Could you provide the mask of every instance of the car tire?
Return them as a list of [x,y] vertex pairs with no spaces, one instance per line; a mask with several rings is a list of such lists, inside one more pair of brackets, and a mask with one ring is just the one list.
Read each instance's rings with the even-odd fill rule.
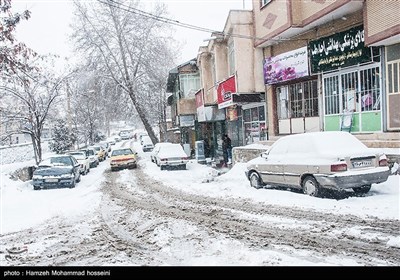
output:
[[33,186],[33,189],[35,190],[39,190],[42,189],[38,186]]
[[309,195],[309,196],[318,197],[321,195],[321,188],[316,180],[313,176],[308,176],[304,178],[302,184],[303,193]]
[[263,185],[261,181],[261,179],[258,173],[256,172],[252,172],[249,177],[251,187],[254,187],[255,189],[259,189],[263,187]]
[[75,180],[70,186],[69,188],[75,188],[76,184]]
[[165,168],[165,166],[161,165],[160,166],[160,170],[164,170]]
[[78,184],[81,180],[81,174],[79,174],[78,179],[77,177],[76,181]]
[[358,194],[365,194],[369,192],[371,188],[371,185],[363,185],[365,186],[357,187],[353,188],[353,191]]

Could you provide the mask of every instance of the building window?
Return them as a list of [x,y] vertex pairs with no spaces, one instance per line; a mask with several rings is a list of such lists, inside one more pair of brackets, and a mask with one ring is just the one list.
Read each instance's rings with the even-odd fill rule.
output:
[[343,73],[325,77],[323,78],[324,87],[325,115],[330,115],[339,114],[345,112],[354,112],[373,111],[381,109],[380,71],[380,67],[368,67],[361,70]]
[[235,74],[235,63],[234,42],[235,41],[231,40],[228,45],[228,55],[229,71],[229,75],[231,75]]
[[261,0],[261,7],[263,7],[270,3],[272,0]]
[[289,117],[289,112],[288,107],[289,103],[288,98],[288,94],[287,87],[285,86],[281,87],[278,87],[277,90],[277,103],[278,119],[288,119]]
[[263,106],[259,106],[252,108],[243,110],[243,120],[245,144],[249,144],[260,141],[266,140],[267,134],[267,128],[265,120],[265,109],[264,104]]
[[313,80],[309,81],[303,82],[280,87],[277,88],[277,103],[278,119],[298,118],[307,117],[313,117],[318,116],[318,93],[317,80]]
[[181,98],[192,97],[194,97],[194,95],[200,88],[200,75],[197,73],[193,74],[180,74],[180,86]]
[[339,112],[339,84],[337,75],[332,77],[326,78],[324,80],[325,103],[325,113],[328,115],[334,114],[338,114]]

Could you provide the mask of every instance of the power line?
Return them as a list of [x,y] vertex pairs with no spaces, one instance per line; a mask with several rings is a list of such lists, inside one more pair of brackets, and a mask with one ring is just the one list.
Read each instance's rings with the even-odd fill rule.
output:
[[214,33],[222,35],[240,38],[249,39],[253,39],[264,40],[263,38],[259,38],[252,36],[237,34],[231,33],[227,33],[206,28],[185,23],[175,20],[168,18],[155,15],[141,10],[127,5],[123,3],[113,0],[96,0],[99,2],[106,5],[128,12],[141,16],[165,23],[174,25],[180,27],[208,33]]

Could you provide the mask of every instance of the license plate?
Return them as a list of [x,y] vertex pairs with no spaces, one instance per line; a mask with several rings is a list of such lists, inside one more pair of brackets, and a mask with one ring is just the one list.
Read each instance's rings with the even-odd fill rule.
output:
[[54,178],[48,178],[50,179],[46,179],[45,181],[51,183],[59,182],[58,181],[58,179]]
[[362,161],[356,161],[352,162],[353,167],[356,168],[368,167],[372,165],[372,161],[370,160],[364,160]]

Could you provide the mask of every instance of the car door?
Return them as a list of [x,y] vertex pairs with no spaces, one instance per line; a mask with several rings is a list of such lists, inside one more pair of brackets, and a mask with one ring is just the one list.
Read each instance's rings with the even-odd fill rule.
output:
[[75,181],[79,180],[80,172],[80,165],[76,159],[75,158],[71,156],[71,160],[73,165],[73,170],[75,177]]
[[264,183],[269,184],[280,185],[284,183],[283,168],[282,164],[281,163],[281,157],[280,155],[270,154],[264,154],[261,156],[265,159],[264,163],[259,165],[259,171],[261,176]]
[[264,163],[259,165],[260,174],[264,183],[269,184],[280,185],[284,185],[284,177],[283,166],[284,158],[286,155],[288,142],[284,139],[280,139],[273,144],[270,148],[267,153],[263,154],[263,158],[266,159]]

